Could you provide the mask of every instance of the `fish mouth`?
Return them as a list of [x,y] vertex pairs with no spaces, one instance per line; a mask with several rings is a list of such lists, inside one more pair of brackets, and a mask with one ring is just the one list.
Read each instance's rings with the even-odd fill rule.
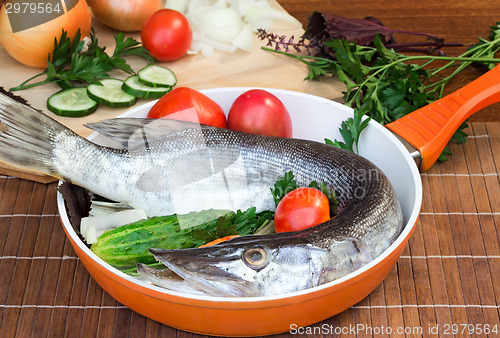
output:
[[195,287],[187,282],[172,271],[168,269],[158,269],[150,267],[148,265],[141,263],[137,263],[137,270],[140,275],[147,280],[158,286],[171,290],[181,290],[185,293],[193,294],[198,295],[206,295],[206,292]]
[[[151,248],[150,251],[156,259],[163,264],[179,277],[183,279],[192,288],[205,291],[208,295],[220,297],[249,297],[255,295],[254,284],[233,273],[229,272],[228,266],[239,261],[240,257],[238,248],[222,248],[215,252],[209,248],[185,249],[159,249]],[[177,284],[162,285],[169,290],[183,292],[183,286],[179,283]],[[155,284],[157,283],[146,276],[145,277]]]

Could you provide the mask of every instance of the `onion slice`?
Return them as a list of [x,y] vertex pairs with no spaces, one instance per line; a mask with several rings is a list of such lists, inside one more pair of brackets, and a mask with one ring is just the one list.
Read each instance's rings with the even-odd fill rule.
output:
[[166,0],[165,8],[175,9],[183,13],[189,21],[193,30],[193,40],[189,54],[200,53],[207,57],[213,55],[214,49],[230,52],[234,52],[238,49],[248,52],[253,52],[254,34],[259,28],[269,29],[278,20],[291,24],[295,27],[302,27],[301,23],[296,19],[284,11],[272,7],[267,0],[219,0],[215,1],[207,0]]
[[252,52],[253,48],[253,40],[254,32],[253,28],[251,24],[247,24],[240,32],[232,41],[232,44],[238,48],[248,52]]
[[[253,7],[249,7],[245,12],[243,19],[246,22],[252,23],[255,28],[262,28],[267,29],[271,28],[272,20],[278,19],[286,21],[294,25],[294,26],[301,27],[301,23],[297,19],[290,15],[282,11],[273,8]],[[270,23],[264,26],[259,24],[266,21]]]
[[92,244],[96,242],[98,237],[107,230],[112,229],[127,224],[143,219],[147,218],[145,211],[141,209],[133,209],[116,212],[111,214],[106,214],[95,216],[85,217],[81,219],[80,232],[88,244]]

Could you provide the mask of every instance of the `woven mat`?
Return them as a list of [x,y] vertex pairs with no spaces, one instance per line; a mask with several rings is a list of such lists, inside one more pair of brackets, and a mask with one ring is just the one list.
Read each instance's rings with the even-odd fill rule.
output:
[[[500,334],[500,182],[500,123],[473,123],[468,132],[470,136],[465,145],[452,145],[453,154],[448,162],[437,164],[422,176],[424,195],[422,211],[418,225],[399,261],[385,281],[367,298],[341,314],[307,328],[296,328],[290,333],[311,334],[327,337],[336,336],[340,333],[345,336],[407,333],[418,336],[436,333],[464,335],[482,333]],[[64,234],[57,213],[55,184],[46,185],[6,176],[0,178],[0,337],[38,337],[87,336],[93,333],[100,337],[114,336],[149,337],[192,337],[196,335],[176,330],[148,319],[130,310],[113,299],[96,284],[79,261]],[[276,337],[291,336],[287,333]]]

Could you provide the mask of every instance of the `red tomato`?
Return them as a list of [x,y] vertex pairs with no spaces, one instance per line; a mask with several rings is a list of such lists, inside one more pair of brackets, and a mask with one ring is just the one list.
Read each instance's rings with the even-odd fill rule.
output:
[[214,101],[205,95],[198,91],[187,87],[177,87],[166,94],[152,107],[148,114],[147,118],[167,118],[185,121],[195,122],[221,128],[226,128],[226,117],[221,107]]
[[250,133],[273,136],[288,137],[292,137],[292,125],[291,118],[287,110],[281,101],[274,95],[264,90],[254,89],[241,94],[233,103],[228,114],[228,128],[234,130]]
[[278,204],[275,215],[274,222],[276,232],[282,232],[302,230],[324,222],[330,219],[330,208],[328,199],[326,195],[317,189],[305,187],[293,190],[284,196],[282,200]]
[[150,53],[152,57],[159,61],[170,61],[178,59],[186,54],[191,45],[192,39],[192,30],[189,22],[183,14],[177,11],[169,9],[161,9],[152,14],[145,22],[141,30],[141,39],[144,46]]

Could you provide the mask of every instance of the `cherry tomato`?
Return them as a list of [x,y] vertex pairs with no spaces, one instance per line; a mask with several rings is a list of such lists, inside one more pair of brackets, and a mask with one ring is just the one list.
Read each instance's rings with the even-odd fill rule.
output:
[[167,118],[185,121],[194,122],[221,128],[226,128],[226,117],[221,107],[214,101],[200,92],[191,88],[185,87],[177,87],[166,94],[152,107],[148,114],[147,118]]
[[330,219],[330,208],[328,199],[326,195],[317,189],[305,187],[293,190],[284,196],[277,206],[275,214],[274,223],[276,232],[299,231],[311,227],[324,222]]
[[152,14],[145,22],[141,30],[141,38],[143,45],[150,53],[152,57],[159,61],[172,61],[184,56],[191,46],[192,38],[193,33],[189,22],[183,14],[177,11],[169,9],[161,9]]
[[292,122],[289,113],[281,101],[275,96],[267,91],[258,89],[254,89],[241,94],[233,103],[228,114],[228,128],[234,130],[250,133],[273,136],[288,137],[292,137]]

